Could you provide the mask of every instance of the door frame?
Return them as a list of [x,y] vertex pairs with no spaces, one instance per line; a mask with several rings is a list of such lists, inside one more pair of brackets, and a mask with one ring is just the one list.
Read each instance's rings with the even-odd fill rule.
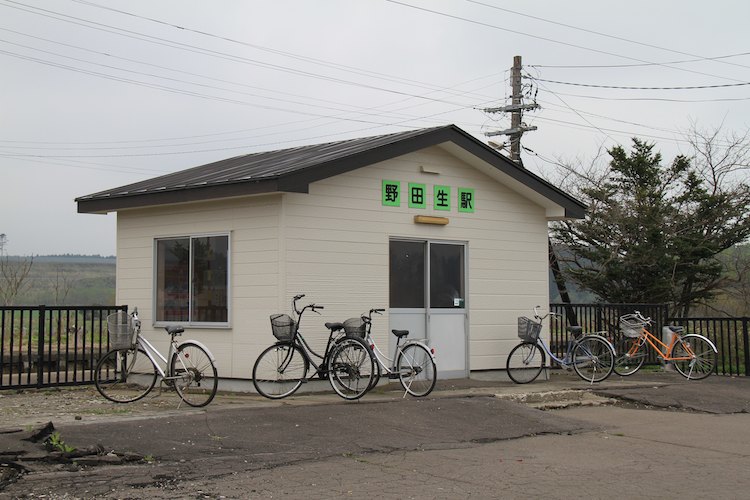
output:
[[462,310],[464,318],[463,325],[464,357],[463,363],[465,368],[463,371],[440,371],[440,365],[441,351],[436,352],[438,373],[449,378],[468,377],[470,372],[469,331],[470,320],[469,315],[469,242],[464,240],[454,240],[420,237],[409,237],[391,236],[388,241],[390,250],[390,242],[396,241],[425,243],[425,263],[424,281],[425,307],[417,309],[411,308],[397,309],[396,316],[400,313],[419,313],[424,315],[424,325],[425,337],[428,343],[431,341],[431,318],[452,313],[456,309],[432,309],[430,302],[430,268],[431,264],[430,255],[430,245],[435,244],[453,245],[463,247],[463,260],[464,302]]

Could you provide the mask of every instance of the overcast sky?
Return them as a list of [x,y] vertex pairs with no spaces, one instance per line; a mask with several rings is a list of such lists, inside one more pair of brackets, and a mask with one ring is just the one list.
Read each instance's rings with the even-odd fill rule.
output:
[[13,255],[66,253],[115,254],[115,215],[76,214],[76,197],[241,154],[454,123],[484,141],[488,132],[508,128],[509,117],[481,110],[506,104],[510,92],[509,69],[516,54],[523,57],[525,87],[542,108],[523,117],[525,122],[539,129],[523,136],[525,166],[548,176],[556,161],[592,158],[601,146],[628,145],[633,135],[655,142],[667,160],[687,149],[683,134],[694,123],[701,127],[746,132],[750,119],[750,1],[598,1],[407,0],[209,1],[187,0],[0,0],[0,233],[7,234],[7,252]]

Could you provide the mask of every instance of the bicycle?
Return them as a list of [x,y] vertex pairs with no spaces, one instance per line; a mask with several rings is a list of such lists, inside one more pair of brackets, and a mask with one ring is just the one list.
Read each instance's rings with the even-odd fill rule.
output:
[[512,381],[519,384],[529,383],[536,379],[545,366],[547,355],[564,369],[568,370],[573,369],[580,378],[591,383],[604,381],[613,371],[615,352],[610,342],[601,335],[597,334],[583,334],[581,326],[571,326],[567,328],[573,338],[568,341],[566,352],[562,359],[553,354],[544,341],[539,335],[542,328],[542,321],[549,316],[558,316],[553,311],[542,317],[537,313],[539,306],[535,306],[534,311],[535,321],[525,317],[518,317],[518,335],[522,342],[511,350],[506,363],[506,370]]
[[179,343],[174,339],[185,331],[182,326],[168,326],[164,328],[170,336],[169,352],[165,358],[141,333],[141,323],[136,307],[131,314],[121,311],[107,317],[108,329],[112,348],[97,363],[94,374],[95,387],[101,395],[112,402],[127,403],[136,401],[146,396],[155,387],[157,376],[160,380],[160,386],[165,385],[176,392],[185,403],[194,407],[202,407],[208,405],[217,393],[218,379],[214,355],[201,343],[194,340],[187,340]]
[[[371,336],[372,318],[372,313],[381,314],[385,309],[370,309],[369,314],[364,314],[359,318],[351,318],[343,323],[347,334],[360,336],[371,349],[375,360],[375,372],[372,383],[372,387],[376,386],[384,372],[388,379],[398,379],[405,391],[404,396],[408,393],[416,397],[425,397],[433,390],[436,383],[436,366],[434,349],[428,348],[423,341],[415,339],[405,340],[409,334],[409,330],[391,330],[397,339],[394,359],[390,358],[381,351]],[[401,344],[402,339],[406,341]]]
[[629,376],[637,372],[642,366],[647,355],[647,344],[655,351],[657,356],[668,363],[672,363],[678,372],[688,380],[700,380],[709,376],[715,370],[717,349],[709,339],[699,334],[692,334],[682,335],[684,328],[680,326],[668,325],[671,335],[670,343],[666,344],[650,332],[647,328],[652,322],[651,318],[644,317],[638,310],[631,314],[627,314],[620,317],[620,328],[622,336],[617,345],[618,356],[616,356],[614,371],[621,376]]
[[[325,323],[326,328],[330,331],[325,350],[322,355],[315,352],[298,329],[305,310],[316,312],[324,307],[314,304],[305,305],[300,312],[297,307],[297,301],[306,295],[302,294],[294,297],[292,301],[292,307],[297,316],[296,320],[286,314],[271,315],[272,332],[278,341],[265,349],[257,359],[252,369],[253,383],[258,393],[270,399],[279,399],[292,395],[306,382],[317,376],[321,379],[328,379],[335,392],[344,399],[353,400],[361,398],[370,388],[374,372],[374,361],[368,346],[360,339],[345,335],[343,323]],[[311,365],[315,372],[308,378],[307,374]],[[320,363],[314,362],[313,357],[319,359]]]

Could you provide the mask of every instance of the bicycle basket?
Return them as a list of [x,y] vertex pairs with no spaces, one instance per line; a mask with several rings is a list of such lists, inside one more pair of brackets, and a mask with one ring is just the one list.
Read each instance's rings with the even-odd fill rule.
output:
[[352,335],[360,338],[364,338],[366,333],[366,326],[363,320],[359,318],[350,318],[343,322],[345,333],[348,335]]
[[541,331],[542,325],[534,321],[527,317],[518,317],[518,337],[524,341],[531,342],[536,342]]
[[292,338],[295,331],[295,322],[288,314],[279,314],[270,316],[273,335],[280,341],[290,341]]
[[620,317],[620,329],[622,334],[628,337],[635,338],[639,337],[647,323],[634,314],[627,314]]
[[133,347],[136,342],[136,333],[132,323],[132,318],[126,311],[119,311],[107,316],[107,326],[110,342],[111,349],[128,349]]

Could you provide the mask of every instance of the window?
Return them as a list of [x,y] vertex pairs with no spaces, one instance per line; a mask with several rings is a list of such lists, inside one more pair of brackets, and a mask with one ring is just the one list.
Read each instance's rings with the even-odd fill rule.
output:
[[210,323],[228,323],[229,257],[229,235],[217,236],[198,236],[163,239],[156,240],[156,275],[155,286],[156,308],[156,322],[185,322],[193,324]]
[[425,308],[425,242],[390,241],[390,296],[389,307],[394,308]]
[[464,247],[460,245],[430,243],[430,308],[450,308],[463,307],[465,294],[464,271]]

